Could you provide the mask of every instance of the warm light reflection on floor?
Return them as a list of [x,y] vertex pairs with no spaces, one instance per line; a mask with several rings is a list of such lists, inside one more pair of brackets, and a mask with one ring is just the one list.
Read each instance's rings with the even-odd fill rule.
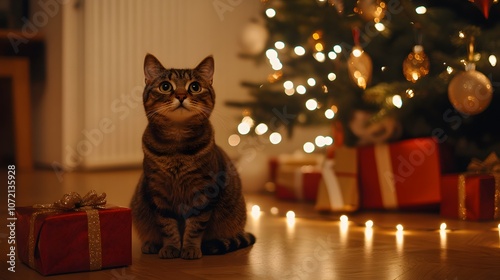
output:
[[397,230],[395,235],[396,237],[396,249],[398,253],[400,256],[403,254],[404,244],[404,235],[403,230]]
[[365,256],[367,257],[371,257],[372,252],[373,238],[373,228],[371,227],[366,227],[364,232],[365,238]]
[[295,214],[293,211],[289,211],[286,213],[287,229],[287,233],[290,238],[292,238],[294,237],[295,227],[296,220],[295,219]]
[[346,219],[345,221],[341,221],[339,227],[340,242],[341,246],[345,248],[348,244],[347,243],[348,235],[349,223]]
[[441,249],[440,254],[441,260],[446,260],[447,258],[447,235],[446,224],[444,223],[442,223],[440,227],[439,233],[440,235],[440,247]]

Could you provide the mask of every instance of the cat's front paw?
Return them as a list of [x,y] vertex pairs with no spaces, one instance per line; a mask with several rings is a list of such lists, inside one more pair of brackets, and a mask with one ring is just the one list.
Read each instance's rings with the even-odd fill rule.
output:
[[193,259],[198,259],[202,257],[202,253],[201,248],[192,246],[188,246],[190,247],[185,247],[182,249],[181,258],[190,260]]
[[158,254],[160,258],[165,259],[178,258],[180,255],[180,249],[176,247],[171,245],[168,245],[163,247],[159,250]]
[[141,248],[142,253],[147,254],[154,254],[158,253],[161,247],[161,245],[160,244],[156,244],[152,242],[148,241],[147,241],[145,242],[144,242]]

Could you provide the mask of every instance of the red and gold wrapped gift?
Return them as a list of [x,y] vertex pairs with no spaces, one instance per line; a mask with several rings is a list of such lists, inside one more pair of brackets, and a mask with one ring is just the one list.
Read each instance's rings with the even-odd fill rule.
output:
[[292,154],[283,154],[269,160],[270,173],[270,180],[274,185],[275,198],[287,200],[315,201],[319,183],[321,176],[320,164],[323,157],[320,155],[297,153]]
[[464,174],[452,174],[442,176],[441,193],[442,198],[441,207],[441,215],[444,217],[464,220],[477,221],[491,220],[495,219],[495,194],[496,190],[495,183],[495,179],[492,175],[482,174],[474,174],[466,173]]
[[495,179],[495,192],[494,196],[495,206],[494,219],[500,219],[500,160],[494,152],[489,154],[485,160],[483,161],[477,159],[473,159],[467,168],[468,172],[478,174],[487,174],[492,175]]
[[316,202],[315,209],[319,211],[350,212],[357,210],[359,206],[358,170],[357,155],[356,149],[343,146],[336,148],[325,160],[322,171],[322,179],[319,188]]
[[315,166],[304,166],[300,167],[288,166],[280,166],[275,183],[275,194],[277,198],[287,200],[311,201],[315,201],[318,193],[318,188],[321,178],[321,170]]
[[432,138],[418,138],[392,143],[358,148],[358,155],[361,198],[361,207],[365,209],[416,209],[437,208],[441,200],[440,189],[440,183],[443,166],[441,162],[450,163],[441,159],[439,144]]
[[65,194],[62,199],[52,204],[43,204],[30,207],[20,207],[16,208],[17,224],[18,255],[23,262],[43,275],[48,275],[73,272],[97,270],[104,268],[126,266],[131,264],[131,214],[130,209],[116,206],[106,206],[105,194],[97,195],[94,190],[83,197],[76,193]]

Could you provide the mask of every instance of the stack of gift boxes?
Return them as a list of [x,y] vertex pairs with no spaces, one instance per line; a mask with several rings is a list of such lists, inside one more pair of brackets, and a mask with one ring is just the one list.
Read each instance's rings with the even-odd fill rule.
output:
[[454,169],[452,149],[432,138],[418,138],[398,142],[353,148],[341,147],[335,148],[334,155],[315,161],[308,159],[300,162],[300,157],[296,156],[291,158],[281,157],[270,161],[272,178],[276,188],[276,196],[281,199],[291,199],[315,202],[318,211],[350,212],[360,209],[369,210],[439,210],[443,217],[475,221],[498,219],[500,210],[500,162],[494,153],[483,161],[473,160],[465,173],[453,173]]

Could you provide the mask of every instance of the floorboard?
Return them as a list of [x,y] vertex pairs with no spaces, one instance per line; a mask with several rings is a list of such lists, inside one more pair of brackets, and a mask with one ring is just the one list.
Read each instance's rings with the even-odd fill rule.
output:
[[[247,206],[249,210],[247,230],[256,234],[257,242],[253,247],[220,256],[205,256],[199,260],[190,261],[179,259],[168,260],[160,259],[155,255],[145,255],[140,252],[140,244],[134,231],[133,236],[132,266],[96,271],[52,276],[48,279],[116,279],[121,280],[144,279],[441,279],[500,279],[500,235],[497,222],[468,222],[444,219],[434,213],[366,212],[351,213],[347,225],[340,223],[338,214],[324,214],[316,212],[311,204],[281,201],[268,194],[246,193]],[[52,202],[67,192],[76,191],[83,194],[92,189],[107,193],[109,203],[127,207],[140,174],[140,170],[121,170],[101,172],[77,172],[56,174],[50,170],[19,173],[16,178],[16,204],[20,206]],[[18,261],[15,273],[8,272],[6,267],[7,239],[6,227],[0,227],[1,270],[0,279],[40,279],[45,278]],[[5,222],[7,217],[5,199],[1,200],[0,218]],[[294,211],[296,218],[292,220],[286,218],[286,211]],[[366,230],[365,223],[369,219],[375,224],[371,230]],[[254,205],[259,205],[261,211],[253,213],[250,208]],[[397,233],[396,224],[404,225],[403,233]],[[439,227],[445,221],[448,230],[440,232]],[[270,213],[273,206],[279,210],[277,214]]]

